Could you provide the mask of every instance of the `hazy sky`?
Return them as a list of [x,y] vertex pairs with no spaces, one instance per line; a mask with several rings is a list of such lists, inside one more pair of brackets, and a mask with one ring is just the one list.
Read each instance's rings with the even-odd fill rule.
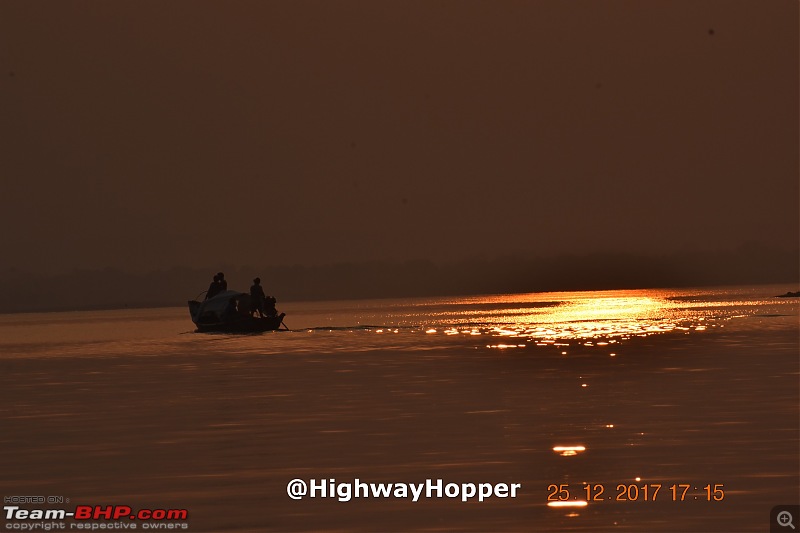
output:
[[0,267],[61,269],[113,266],[150,269],[179,265],[324,263],[347,260],[425,258],[441,260],[481,255],[599,251],[649,252],[730,248],[751,241],[796,248],[799,238],[798,113],[798,1],[718,1],[346,1],[324,0],[313,2],[3,2],[0,6],[0,223]]

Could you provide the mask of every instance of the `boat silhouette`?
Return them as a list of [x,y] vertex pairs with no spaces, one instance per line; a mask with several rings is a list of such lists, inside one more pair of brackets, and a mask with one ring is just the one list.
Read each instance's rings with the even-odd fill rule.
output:
[[247,333],[270,331],[280,329],[285,313],[268,314],[262,317],[251,315],[251,298],[249,294],[230,290],[226,290],[204,301],[192,300],[187,303],[192,321],[197,327],[197,332],[214,332]]

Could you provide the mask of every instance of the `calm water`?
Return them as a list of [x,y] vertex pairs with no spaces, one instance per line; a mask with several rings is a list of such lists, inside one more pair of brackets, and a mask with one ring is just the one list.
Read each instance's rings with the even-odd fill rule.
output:
[[240,336],[195,334],[186,307],[103,311],[0,315],[0,352],[5,357],[160,355],[210,352],[268,354],[348,352],[387,349],[422,350],[460,346],[464,342],[453,337],[469,336],[468,344],[515,349],[546,345],[565,348],[577,345],[609,346],[632,338],[666,334],[687,335],[726,327],[738,331],[790,331],[798,326],[798,298],[773,298],[785,292],[785,286],[756,286],[707,289],[662,289],[499,295],[490,296],[286,303],[277,305],[287,315],[285,323],[292,331]]
[[[0,315],[0,464],[4,494],[65,494],[92,503],[188,507],[193,531],[449,530],[468,531],[767,531],[770,507],[800,502],[800,309],[798,299],[774,298],[792,287],[746,287],[558,293],[277,304],[291,330],[253,335],[196,334],[185,307],[154,309]],[[288,500],[285,483],[297,476],[415,482],[431,477],[464,481],[521,482],[526,497],[477,505],[438,501],[416,504],[389,501],[333,502]],[[551,485],[569,484],[583,498],[586,483],[615,495],[618,484],[662,484],[663,496],[672,484],[698,484],[686,502],[591,502],[584,508],[553,508],[546,505]],[[706,483],[726,490],[723,502],[702,501]]]

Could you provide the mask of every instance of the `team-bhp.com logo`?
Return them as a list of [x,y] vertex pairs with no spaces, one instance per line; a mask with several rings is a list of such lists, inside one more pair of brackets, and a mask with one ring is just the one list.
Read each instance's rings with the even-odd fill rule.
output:
[[139,510],[134,513],[131,507],[122,505],[120,506],[77,506],[75,512],[74,520],[93,520],[106,519],[117,520],[126,518],[133,520],[186,520],[188,517],[188,509],[143,509]]
[[[57,521],[69,519],[73,520],[70,529],[98,529],[98,521],[113,521],[126,528],[135,529],[137,521],[143,529],[188,529],[188,524],[176,522],[188,520],[188,509],[143,509],[135,510],[131,507],[126,505],[114,505],[102,506],[78,505],[72,512],[65,509],[25,509],[15,505],[5,505],[3,509],[6,521],[6,529],[33,530],[31,521]],[[64,523],[52,522],[56,524],[55,529],[66,529]],[[43,524],[38,529],[53,529]]]

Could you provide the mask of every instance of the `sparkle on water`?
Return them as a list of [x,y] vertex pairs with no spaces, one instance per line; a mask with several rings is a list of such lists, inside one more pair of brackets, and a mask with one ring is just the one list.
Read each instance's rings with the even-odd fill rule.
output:
[[557,446],[553,447],[553,451],[564,457],[568,457],[577,455],[577,454],[586,450],[585,446],[579,445],[574,446]]
[[[567,347],[566,341],[578,341],[585,346],[612,347],[621,340],[664,333],[700,331],[715,327],[722,327],[724,321],[732,317],[726,315],[725,309],[749,304],[742,300],[719,302],[709,307],[707,301],[684,296],[674,297],[675,291],[647,289],[585,292],[521,294],[463,298],[458,301],[458,306],[441,311],[420,309],[419,316],[425,315],[430,323],[431,317],[440,322],[423,326],[426,333],[452,335],[485,335],[507,339],[503,342],[486,344],[489,348],[505,349],[528,347],[519,340],[541,346]],[[439,304],[451,304],[456,303],[443,300]],[[412,320],[415,313],[408,313],[407,317]]]
[[563,507],[584,507],[588,505],[587,501],[578,500],[576,501],[552,501],[547,503],[547,507],[556,507],[554,508]]

